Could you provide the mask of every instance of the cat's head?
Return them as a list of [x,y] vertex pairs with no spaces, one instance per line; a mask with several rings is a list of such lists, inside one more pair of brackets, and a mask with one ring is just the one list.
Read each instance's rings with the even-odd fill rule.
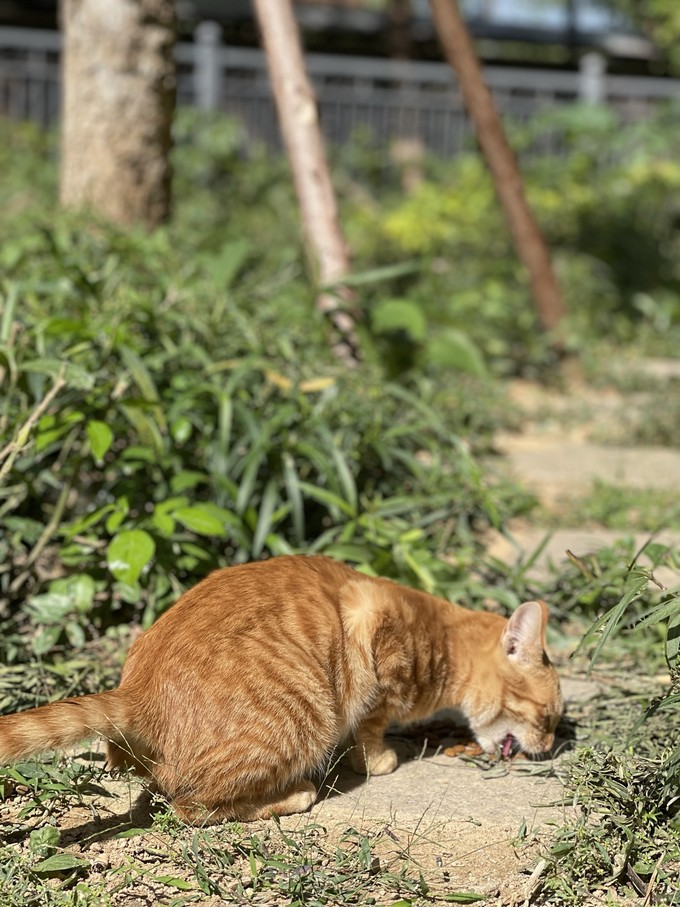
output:
[[545,635],[548,613],[545,602],[531,601],[519,606],[505,625],[492,650],[489,669],[483,677],[478,675],[475,706],[468,711],[468,720],[479,743],[485,751],[492,752],[504,745],[509,746],[509,735],[523,752],[534,754],[546,752],[553,748],[555,730],[564,707],[558,676],[545,651]]

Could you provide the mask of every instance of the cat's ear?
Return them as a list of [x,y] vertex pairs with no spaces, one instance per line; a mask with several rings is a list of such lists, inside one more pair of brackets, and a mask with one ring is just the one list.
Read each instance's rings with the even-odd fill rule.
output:
[[524,603],[517,608],[510,618],[504,630],[501,640],[502,645],[507,656],[512,660],[524,663],[542,660],[545,647],[545,634],[548,616],[547,605],[542,601],[530,601]]

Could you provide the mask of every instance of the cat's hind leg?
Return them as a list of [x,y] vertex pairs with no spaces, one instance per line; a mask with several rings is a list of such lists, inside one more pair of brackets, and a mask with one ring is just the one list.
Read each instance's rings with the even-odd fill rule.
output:
[[284,816],[307,811],[316,802],[317,790],[312,781],[301,781],[281,793],[272,795],[270,800],[266,798],[259,802],[244,799],[218,805],[213,808],[193,802],[186,798],[179,798],[171,802],[174,810],[185,823],[194,825],[213,824],[224,821],[241,821],[246,822],[269,818],[273,816]]
[[156,760],[150,746],[133,734],[123,735],[107,739],[107,769],[112,770],[118,770],[122,771],[133,770],[142,778],[150,778],[153,774],[153,767]]
[[396,752],[385,744],[384,733],[388,722],[381,716],[374,715],[364,720],[354,732],[354,745],[350,752],[350,758],[353,769],[360,774],[377,775],[389,774],[397,768],[398,758]]

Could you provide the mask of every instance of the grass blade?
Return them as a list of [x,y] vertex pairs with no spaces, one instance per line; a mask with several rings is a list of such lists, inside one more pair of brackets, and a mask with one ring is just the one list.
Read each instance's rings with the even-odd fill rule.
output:
[[618,603],[595,622],[584,636],[577,648],[577,652],[601,630],[601,634],[597,646],[591,658],[591,670],[597,660],[607,640],[611,637],[621,621],[629,605],[639,597],[648,586],[648,574],[634,571],[629,575],[628,588]]
[[293,523],[294,540],[297,545],[302,545],[305,535],[305,527],[304,504],[300,486],[300,480],[296,470],[294,459],[289,453],[285,453],[283,459],[283,463],[284,481],[286,488],[288,500],[290,504]]
[[272,478],[266,485],[259,511],[258,518],[252,545],[252,553],[255,558],[260,557],[268,534],[272,526],[272,515],[278,502],[278,494],[277,485]]

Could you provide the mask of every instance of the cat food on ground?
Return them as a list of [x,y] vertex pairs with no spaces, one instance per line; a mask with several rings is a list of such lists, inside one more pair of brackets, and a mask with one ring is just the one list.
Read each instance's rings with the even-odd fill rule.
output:
[[445,748],[443,752],[446,755],[452,757],[463,755],[476,756],[480,755],[484,752],[477,742],[471,742],[466,744],[458,744]]

